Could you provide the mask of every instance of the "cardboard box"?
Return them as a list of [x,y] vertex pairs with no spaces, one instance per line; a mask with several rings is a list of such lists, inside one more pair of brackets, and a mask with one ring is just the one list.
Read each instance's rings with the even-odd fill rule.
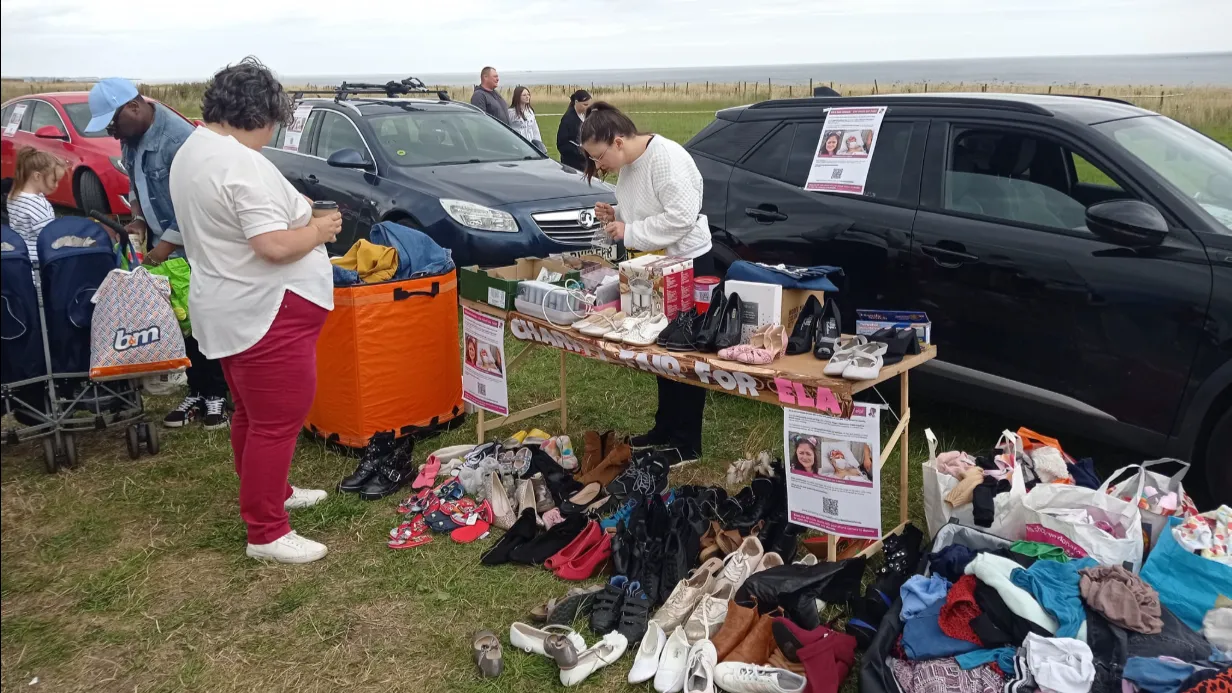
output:
[[514,310],[518,284],[522,281],[537,279],[542,269],[561,274],[561,279],[550,283],[562,286],[569,280],[580,281],[580,274],[559,260],[550,259],[522,258],[513,265],[483,270],[476,266],[458,268],[461,298],[489,305],[502,310]]
[[747,343],[758,327],[767,324],[781,324],[782,310],[783,286],[774,284],[733,280],[725,282],[725,294],[729,297],[737,293],[742,300],[741,337],[742,342]]
[[815,296],[824,307],[825,299],[825,291],[814,291],[799,289],[784,289],[782,299],[781,324],[787,327],[789,333],[796,323],[804,306],[810,296]]
[[662,313],[671,321],[678,313],[687,311],[693,307],[693,260],[655,255],[644,255],[619,264],[620,277],[619,281],[621,310],[631,316]]
[[857,309],[857,316],[856,331],[857,335],[870,335],[882,329],[893,327],[899,329],[912,327],[916,329],[918,339],[922,345],[931,344],[931,323],[926,313],[919,311],[895,311],[865,310]]

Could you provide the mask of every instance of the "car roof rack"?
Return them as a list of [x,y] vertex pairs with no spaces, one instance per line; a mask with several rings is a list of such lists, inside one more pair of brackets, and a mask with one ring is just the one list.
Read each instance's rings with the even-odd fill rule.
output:
[[752,104],[749,108],[754,110],[800,107],[838,107],[868,105],[926,106],[983,108],[1024,112],[1040,115],[1053,115],[1050,111],[1038,105],[1009,98],[959,96],[949,97],[939,95],[874,95],[839,97],[816,97],[789,99],[779,99]]
[[339,86],[327,89],[311,90],[298,90],[293,97],[298,100],[309,94],[332,94],[337,102],[344,101],[352,96],[361,95],[383,95],[389,98],[414,94],[435,94],[440,101],[451,101],[447,91],[430,89],[419,79],[414,77],[409,77],[399,81],[389,81],[383,84],[355,82],[344,82]]

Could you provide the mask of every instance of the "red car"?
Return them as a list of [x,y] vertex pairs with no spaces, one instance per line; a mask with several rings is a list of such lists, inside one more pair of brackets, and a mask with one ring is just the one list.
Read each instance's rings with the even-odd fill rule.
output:
[[0,175],[7,184],[14,177],[16,152],[23,147],[33,147],[56,155],[69,163],[69,174],[64,177],[56,191],[48,198],[53,204],[85,211],[94,209],[125,216],[131,212],[127,200],[130,189],[129,179],[123,168],[120,143],[104,132],[87,134],[81,131],[91,119],[86,92],[63,92],[28,95],[5,102],[0,113],[0,124],[4,128],[0,138]]

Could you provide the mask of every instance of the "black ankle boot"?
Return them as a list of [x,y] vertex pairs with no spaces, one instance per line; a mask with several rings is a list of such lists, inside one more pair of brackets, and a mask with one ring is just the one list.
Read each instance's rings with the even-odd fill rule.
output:
[[413,480],[417,471],[412,463],[413,441],[409,436],[394,442],[394,448],[378,466],[376,473],[359,491],[360,499],[369,501],[378,500],[398,492]]
[[396,443],[393,431],[382,431],[374,434],[361,454],[360,461],[354,472],[339,482],[338,491],[344,493],[358,493],[372,480],[381,464],[385,462],[395,449]]

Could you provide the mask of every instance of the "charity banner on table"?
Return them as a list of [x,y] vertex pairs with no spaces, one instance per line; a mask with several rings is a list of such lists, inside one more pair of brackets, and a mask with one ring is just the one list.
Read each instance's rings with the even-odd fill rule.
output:
[[464,307],[463,324],[464,360],[463,365],[463,400],[500,416],[509,414],[507,373],[503,342],[505,323],[503,319]]
[[312,103],[300,103],[293,112],[291,125],[287,129],[283,140],[282,149],[286,151],[294,152],[298,151],[298,146],[305,128],[307,120],[312,110]]
[[815,359],[812,355],[785,357],[770,365],[758,366],[723,360],[708,354],[669,352],[657,347],[633,347],[617,342],[582,335],[565,327],[555,326],[537,318],[515,313],[509,319],[510,334],[517,339],[546,345],[585,357],[624,366],[667,378],[784,407],[797,407],[821,412],[838,417],[850,416],[853,407],[852,381],[824,376],[821,372],[827,362]]
[[784,441],[787,478],[789,520],[796,524],[838,536],[875,539],[881,537],[880,448],[879,407],[856,402],[851,418],[839,418],[796,409],[784,408]]
[[863,194],[886,107],[845,107],[829,109],[804,188],[811,191]]

